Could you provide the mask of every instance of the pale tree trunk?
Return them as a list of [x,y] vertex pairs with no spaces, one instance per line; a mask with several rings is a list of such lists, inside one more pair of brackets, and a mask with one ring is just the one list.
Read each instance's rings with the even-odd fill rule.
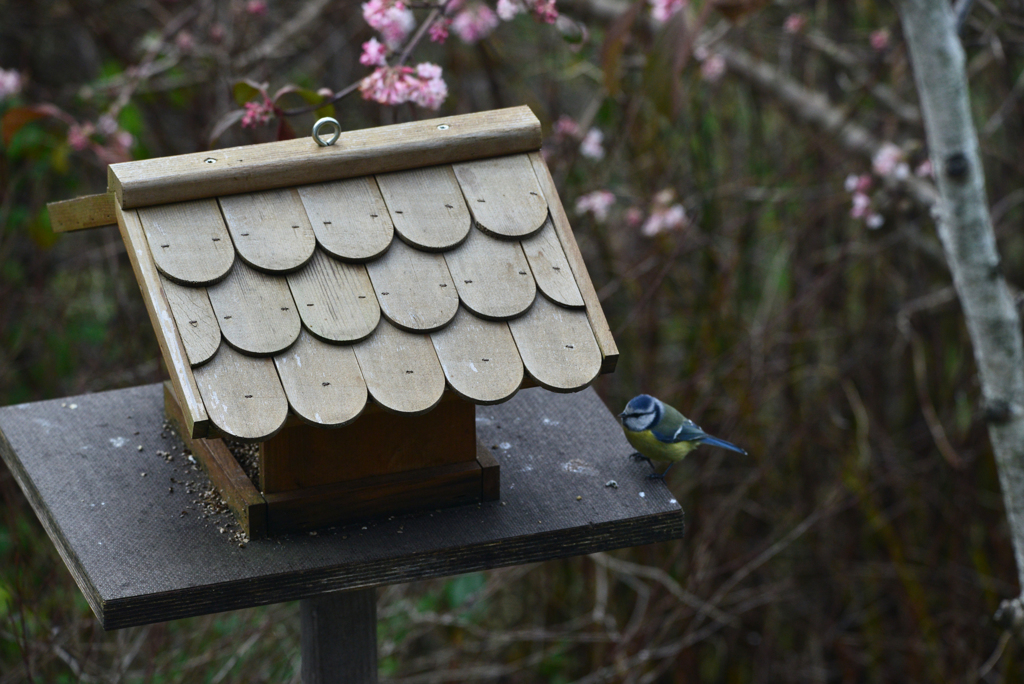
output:
[[[1014,547],[1020,586],[1024,589],[1024,355],[1019,317],[1003,275],[986,199],[984,177],[979,155],[977,134],[971,116],[964,53],[956,32],[955,18],[949,0],[896,0],[912,62],[926,129],[927,140],[941,198],[933,211],[971,339],[985,406],[984,412],[995,457]],[[1024,607],[1020,595],[1000,608],[1000,621],[1024,634]]]

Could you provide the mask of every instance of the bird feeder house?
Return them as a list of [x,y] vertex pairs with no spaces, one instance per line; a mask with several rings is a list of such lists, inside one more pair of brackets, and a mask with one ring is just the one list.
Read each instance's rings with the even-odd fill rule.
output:
[[[527,107],[345,132],[332,145],[308,138],[110,165],[108,194],[53,205],[54,222],[104,223],[107,213],[117,220],[171,379],[165,385],[165,409],[250,537],[315,528],[363,517],[497,499],[500,466],[476,436],[475,405],[508,401],[520,388],[538,385],[554,392],[575,392],[615,366],[617,351],[540,149],[540,123]],[[245,475],[223,439],[258,443],[258,482]],[[88,201],[94,214],[83,218]]]

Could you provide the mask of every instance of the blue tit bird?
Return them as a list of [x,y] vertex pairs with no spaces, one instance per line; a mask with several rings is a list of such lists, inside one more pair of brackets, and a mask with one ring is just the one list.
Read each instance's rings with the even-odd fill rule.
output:
[[619,416],[627,440],[638,451],[632,455],[633,460],[667,461],[671,464],[662,472],[649,475],[651,479],[663,479],[671,468],[699,445],[704,444],[721,447],[743,454],[748,452],[727,441],[708,435],[698,426],[674,408],[649,395],[640,394],[629,401],[624,410]]

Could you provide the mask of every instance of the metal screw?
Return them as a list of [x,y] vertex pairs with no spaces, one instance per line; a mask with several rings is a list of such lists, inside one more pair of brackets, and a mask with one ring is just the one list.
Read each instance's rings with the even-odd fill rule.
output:
[[207,158],[203,161],[207,164],[212,164],[216,163],[217,160],[214,158]]
[[451,127],[447,124],[441,124],[437,126],[437,129],[442,131],[447,130]]

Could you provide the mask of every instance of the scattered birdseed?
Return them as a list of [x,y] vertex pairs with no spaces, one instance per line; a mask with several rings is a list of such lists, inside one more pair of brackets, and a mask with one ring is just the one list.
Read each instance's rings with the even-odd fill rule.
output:
[[618,484],[615,480],[609,480],[605,485],[606,488],[612,488],[617,489],[619,485]]
[[244,472],[255,485],[259,482],[259,445],[256,443],[248,443],[240,442],[235,440],[225,439],[224,442]]
[[582,496],[580,495],[579,494],[576,498],[577,501],[581,501],[582,500]]
[[144,448],[143,447],[142,445],[138,445],[137,448],[138,451],[141,452],[142,452]]

